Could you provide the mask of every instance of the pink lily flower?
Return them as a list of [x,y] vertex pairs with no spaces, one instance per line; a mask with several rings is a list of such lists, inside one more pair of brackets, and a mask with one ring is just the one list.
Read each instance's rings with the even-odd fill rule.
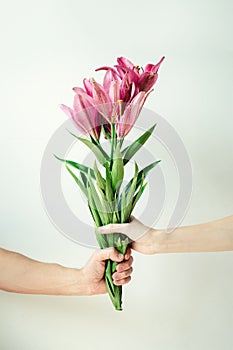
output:
[[133,71],[128,71],[130,72],[127,72],[121,82],[120,88],[121,94],[121,99],[125,102],[129,102],[139,93],[139,89],[137,83],[138,78],[133,77],[132,72]]
[[145,72],[149,72],[149,71],[153,73],[157,73],[159,68],[161,64],[165,58],[165,56],[163,56],[160,61],[156,64],[155,65],[151,64],[147,64],[145,67]]
[[141,74],[138,83],[140,92],[141,91],[148,91],[153,87],[157,80],[158,76],[158,70],[165,57],[162,57],[160,61],[156,64],[155,65],[151,64],[147,64],[143,73]]
[[107,70],[104,79],[104,89],[109,93],[109,87],[111,83],[111,80],[116,80],[120,82],[121,99],[125,102],[131,102],[136,95],[141,91],[145,91],[146,92],[150,91],[156,82],[158,77],[158,70],[165,57],[162,57],[160,61],[154,65],[155,64],[147,64],[141,74],[139,66],[135,66],[132,62],[127,59],[123,57],[119,57],[117,60],[118,65],[115,65],[114,68],[104,66],[95,70]]
[[118,57],[117,59],[118,65],[125,68],[127,72],[127,70],[133,70],[135,66],[131,61],[126,58],[122,57]]
[[103,86],[106,92],[108,92],[112,81],[118,81],[120,84],[121,80],[121,79],[118,74],[114,69],[114,68],[105,67],[106,69],[106,73],[104,77],[103,84]]
[[148,97],[149,93],[145,93],[144,91],[140,91],[134,98],[130,103],[125,106],[123,114],[120,117],[116,125],[117,133],[118,137],[123,138],[128,134],[134,125],[142,109],[147,97]]
[[83,89],[77,87],[76,91],[76,95],[74,96],[73,109],[64,105],[60,105],[61,108],[73,121],[78,130],[85,134],[90,134],[94,139],[98,140],[100,136],[102,119],[97,110],[93,106],[91,97],[87,95]]
[[90,105],[94,107],[103,118],[110,122],[111,122],[113,108],[111,99],[109,95],[103,87],[92,78],[91,80],[84,79],[83,83],[84,83],[85,90],[81,88],[77,87],[73,88],[74,92],[80,96],[85,96],[86,102],[87,100],[90,104]]

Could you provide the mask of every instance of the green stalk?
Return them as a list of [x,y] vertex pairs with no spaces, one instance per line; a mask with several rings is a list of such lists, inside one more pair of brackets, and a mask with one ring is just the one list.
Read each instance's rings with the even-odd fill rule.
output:
[[124,140],[124,139],[122,136],[119,140],[120,148],[120,150],[123,144]]
[[[121,311],[122,309],[122,286],[118,286],[114,285],[112,278],[112,274],[116,271],[117,264],[119,263],[108,260],[106,263],[105,275],[106,287],[108,291],[111,300],[116,310]],[[125,236],[119,233],[114,233],[116,234],[112,234],[106,235],[106,239],[108,242],[108,246],[114,246],[117,251],[124,255],[126,252],[127,247],[128,243],[128,238]]]
[[116,131],[115,124],[113,123],[111,123],[111,147],[110,162],[110,169],[112,168],[113,158],[114,153],[116,145]]

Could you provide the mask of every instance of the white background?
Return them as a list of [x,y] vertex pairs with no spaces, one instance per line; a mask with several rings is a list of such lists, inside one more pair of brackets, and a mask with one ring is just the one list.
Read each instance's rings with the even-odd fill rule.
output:
[[[20,252],[38,260],[61,263],[66,266],[81,267],[93,252],[68,240],[55,230],[45,213],[40,198],[39,177],[41,159],[48,140],[56,129],[67,118],[58,108],[59,103],[71,104],[73,94],[70,88],[81,84],[82,78],[93,76],[95,67],[113,64],[117,56],[124,55],[143,67],[148,62],[155,62],[163,55],[167,56],[160,71],[155,94],[150,97],[146,107],[153,109],[167,119],[181,136],[192,160],[194,175],[194,187],[191,205],[183,224],[192,224],[213,220],[233,213],[233,197],[232,180],[233,176],[232,107],[233,52],[232,37],[232,0],[166,1],[85,1],[43,0],[39,2],[22,0],[2,3],[0,13],[1,59],[1,135],[0,139],[1,175],[1,224],[0,243],[2,247]],[[114,311],[107,296],[89,297],[64,297],[19,295],[2,292],[0,296],[0,349],[7,350],[114,349],[126,348],[130,349],[189,350],[233,349],[233,252],[223,253],[182,254],[147,256],[135,254],[133,281],[124,289],[124,311],[120,313]]]

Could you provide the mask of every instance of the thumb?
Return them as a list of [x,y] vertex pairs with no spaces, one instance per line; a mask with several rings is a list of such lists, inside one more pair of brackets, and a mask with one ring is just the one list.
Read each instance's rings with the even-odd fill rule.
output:
[[111,247],[109,248],[98,250],[95,253],[95,257],[97,261],[102,262],[106,260],[112,259],[111,260],[113,261],[120,262],[124,259],[124,255],[118,252],[115,248]]

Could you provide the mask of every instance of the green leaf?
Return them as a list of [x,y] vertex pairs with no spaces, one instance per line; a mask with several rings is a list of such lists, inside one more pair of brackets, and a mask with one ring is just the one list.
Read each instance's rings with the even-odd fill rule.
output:
[[133,208],[132,208],[133,210],[137,202],[141,196],[145,189],[148,183],[145,183],[140,189],[138,192],[135,196],[133,200]]
[[101,174],[97,166],[96,162],[95,160],[94,167],[94,171],[97,184],[99,187],[100,188],[103,190],[105,190],[106,181],[105,180]]
[[125,239],[121,241],[122,246],[121,249],[121,253],[124,254],[125,254],[125,253],[127,249],[127,247],[129,243],[129,239],[126,235],[125,238]]
[[114,247],[114,233],[112,234],[108,234],[106,235],[106,239],[108,243],[108,247]]
[[133,199],[136,189],[138,177],[138,167],[136,161],[135,163],[135,171],[133,180],[127,192],[126,193],[126,206],[124,212],[124,219],[127,221],[132,211],[132,205]]
[[106,196],[107,201],[111,202],[113,201],[113,197],[112,182],[110,169],[108,164],[107,163],[106,170],[106,186],[105,190]]
[[[136,189],[140,186],[142,179],[143,173],[145,178],[151,169],[152,170],[156,165],[160,163],[161,160],[157,160],[159,161],[156,161],[152,163],[144,168],[138,173],[138,177],[137,182]],[[127,193],[133,181],[133,177],[126,186],[125,189],[126,193]]]
[[[100,143],[98,142],[100,141],[96,141],[90,134],[90,136],[92,143],[94,143],[99,149],[105,158],[109,160],[109,156],[108,155],[102,147]],[[75,136],[76,138],[78,137],[73,134],[71,135]]]
[[88,195],[86,187],[82,184],[82,183],[77,177],[70,169],[66,164],[66,168],[73,178],[83,192],[86,196],[87,197]]
[[98,213],[96,209],[94,209],[94,202],[93,204],[92,199],[90,195],[89,194],[90,189],[88,187],[87,192],[88,190],[88,195],[89,209],[93,218],[94,221],[97,227],[103,226],[102,225],[102,223]]
[[121,219],[121,223],[124,223],[126,220],[125,212],[126,208],[126,197],[125,190],[123,190],[121,196],[120,207]]
[[124,156],[124,160],[123,158],[124,165],[127,164],[127,163],[134,155],[145,143],[151,135],[153,132],[156,125],[155,123],[148,131],[147,131],[142,135],[135,141],[121,152]]
[[87,187],[87,177],[85,173],[81,171],[80,170],[80,175],[82,179],[84,186]]
[[109,224],[108,223],[108,216],[104,206],[103,205],[101,201],[91,178],[90,173],[88,175],[88,182],[89,186],[88,191],[89,197],[93,199],[92,200],[93,209],[97,210],[103,225]]
[[120,150],[120,144],[118,143],[113,156],[112,175],[112,180],[113,190],[116,191],[119,189],[123,180],[124,174],[124,166],[122,156]]
[[86,166],[75,162],[70,160],[66,160],[58,157],[59,156],[54,155],[56,159],[57,159],[77,169],[85,173],[88,173],[90,171],[91,176],[95,179],[95,177],[94,170]]
[[108,291],[108,293],[112,302],[115,307],[116,308],[117,308],[116,301],[115,291],[117,287],[117,286],[114,285],[112,279],[112,270],[111,266],[112,262],[111,260],[107,260],[106,264],[105,275],[106,287]]
[[108,160],[103,154],[100,150],[97,145],[94,144],[90,141],[84,138],[78,137],[76,138],[83,143],[93,152],[100,163],[100,165],[101,163],[104,167]]
[[107,235],[99,234],[96,230],[96,237],[99,245],[101,249],[104,249],[108,247],[108,245],[105,239],[105,236]]
[[142,178],[138,191],[134,196],[132,202],[132,212],[137,202],[141,196],[143,192],[147,185],[147,183],[144,184],[144,177],[145,177],[143,173]]

